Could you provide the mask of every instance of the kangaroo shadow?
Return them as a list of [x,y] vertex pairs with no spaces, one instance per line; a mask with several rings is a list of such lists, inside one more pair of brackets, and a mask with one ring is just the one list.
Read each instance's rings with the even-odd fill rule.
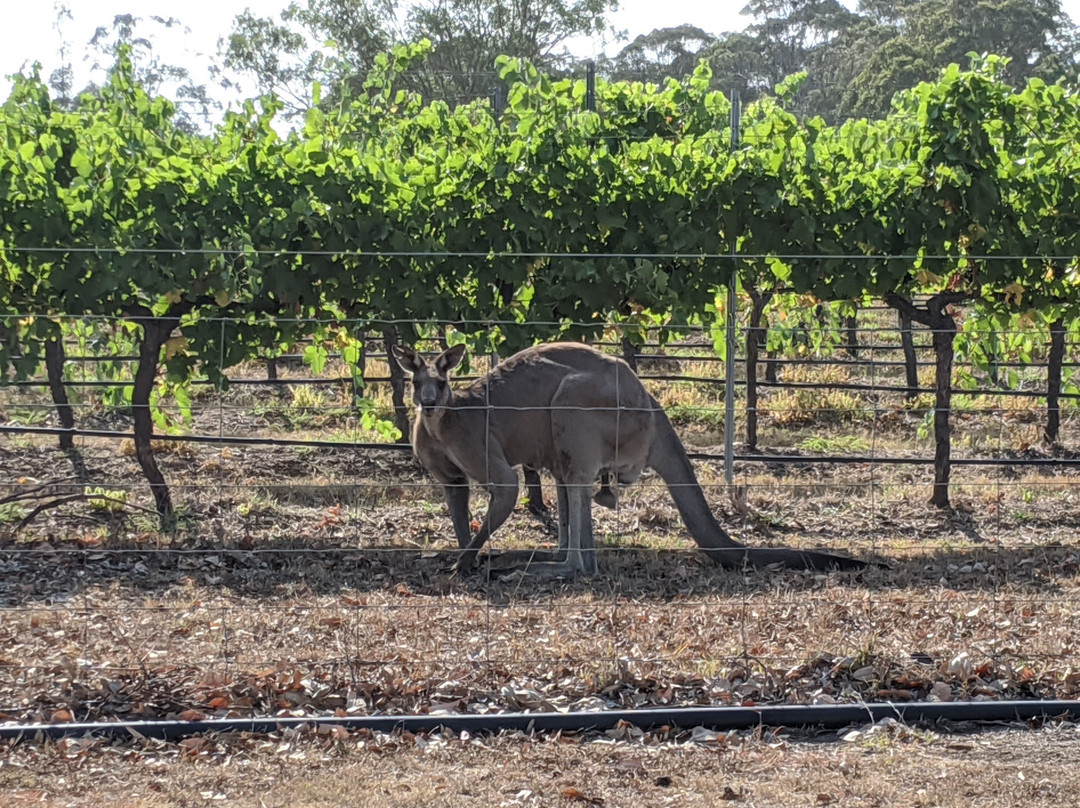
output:
[[46,544],[0,545],[0,605],[9,609],[75,603],[87,591],[107,589],[141,597],[163,597],[191,586],[220,591],[237,598],[276,600],[346,594],[356,596],[379,592],[408,596],[472,595],[496,604],[593,598],[665,601],[711,597],[748,598],[778,594],[796,597],[842,587],[884,595],[914,590],[991,594],[1007,589],[1014,596],[1054,597],[1080,585],[1080,544],[1010,548],[989,544],[957,548],[944,545],[926,549],[914,547],[895,557],[871,554],[866,546],[851,548],[854,556],[888,565],[851,572],[817,572],[764,568],[724,569],[694,549],[654,549],[630,546],[602,546],[597,550],[599,574],[592,577],[556,578],[530,575],[528,564],[511,571],[498,569],[500,553],[495,551],[467,575],[453,571],[458,550],[423,551],[410,544],[367,549],[309,546],[259,550],[218,547],[196,550],[117,548],[65,548]]

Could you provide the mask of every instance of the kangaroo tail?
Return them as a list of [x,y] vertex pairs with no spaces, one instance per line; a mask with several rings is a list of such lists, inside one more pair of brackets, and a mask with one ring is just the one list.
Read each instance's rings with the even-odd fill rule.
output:
[[778,565],[791,568],[820,570],[839,569],[863,569],[867,564],[858,560],[816,551],[809,551],[781,548],[750,548],[732,539],[717,521],[708,505],[684,447],[666,415],[654,398],[655,437],[648,456],[648,465],[656,471],[667,485],[684,523],[700,548],[714,561],[727,568]]
[[835,570],[861,570],[867,568],[867,563],[860,560],[819,551],[769,547],[763,548],[739,547],[741,548],[711,549],[701,548],[715,562],[726,568],[739,569],[748,566],[756,567],[779,566],[792,569],[802,569],[822,571]]
[[716,520],[705,498],[687,453],[665,413],[654,399],[655,436],[646,463],[657,472],[667,485],[682,519],[695,541],[704,550],[729,550],[732,558],[746,551],[746,547],[731,538]]

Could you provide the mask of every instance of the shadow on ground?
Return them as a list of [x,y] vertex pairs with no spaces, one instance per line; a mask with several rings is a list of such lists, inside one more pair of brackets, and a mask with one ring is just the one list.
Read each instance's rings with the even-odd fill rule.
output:
[[854,556],[888,563],[888,569],[826,573],[767,569],[724,570],[693,550],[659,550],[609,546],[599,549],[599,574],[593,578],[559,579],[530,575],[528,569],[506,572],[484,559],[471,575],[454,572],[455,551],[423,551],[403,546],[368,550],[310,547],[259,551],[219,548],[180,551],[133,549],[69,549],[27,544],[0,548],[0,602],[7,608],[61,603],[77,599],[87,588],[120,590],[150,596],[193,585],[244,598],[287,599],[302,593],[316,596],[393,590],[417,596],[468,594],[499,602],[523,602],[578,597],[589,592],[597,597],[668,601],[676,598],[743,597],[781,592],[789,595],[846,587],[882,592],[909,590],[991,593],[1007,587],[1011,593],[1049,598],[1080,586],[1080,546],[1005,548],[987,545],[957,549],[942,547],[910,550],[905,556],[888,558],[855,552]]

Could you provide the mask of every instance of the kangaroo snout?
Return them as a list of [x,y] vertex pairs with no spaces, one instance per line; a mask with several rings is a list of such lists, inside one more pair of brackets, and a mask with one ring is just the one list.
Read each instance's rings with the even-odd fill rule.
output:
[[423,413],[430,414],[436,409],[438,402],[437,391],[422,389],[419,394],[418,399],[419,406]]

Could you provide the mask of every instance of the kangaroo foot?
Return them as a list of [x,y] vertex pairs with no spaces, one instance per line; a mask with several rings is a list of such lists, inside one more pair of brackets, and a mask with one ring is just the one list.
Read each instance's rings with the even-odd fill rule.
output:
[[527,504],[526,506],[529,512],[538,517],[542,518],[548,516],[550,512],[542,498],[530,495],[527,499]]
[[606,508],[614,510],[617,506],[617,502],[618,498],[616,493],[608,486],[604,486],[593,495],[593,500],[596,504]]
[[[558,551],[538,550],[508,550],[499,552],[490,552],[483,556],[492,572],[507,572],[532,563],[537,560],[545,562],[557,559]],[[479,556],[474,552],[466,551],[459,554],[453,566],[453,572],[463,574],[470,574],[477,571]]]
[[539,577],[573,577],[579,575],[591,576],[597,574],[596,551],[570,553],[564,548],[556,551],[507,551],[492,561],[492,570],[520,572],[525,575]]
[[477,555],[477,551],[473,550],[464,550],[459,553],[452,566],[452,572],[455,574],[468,574],[472,572],[476,565]]
[[[577,563],[571,561],[567,558],[566,551],[538,550],[509,550],[487,556],[491,575],[506,575],[516,573],[538,577],[573,577],[579,574],[591,575],[596,574],[595,558],[579,559]],[[454,569],[464,574],[472,570],[471,566],[467,569],[459,563]]]
[[559,552],[550,550],[509,550],[494,554],[488,555],[491,571],[506,572],[524,568],[536,563],[550,563],[556,561],[559,557]]
[[538,507],[533,507],[533,501],[530,499],[527,506],[528,509],[542,525],[546,533],[553,536],[558,536],[558,525],[556,520],[544,503],[540,499]]

